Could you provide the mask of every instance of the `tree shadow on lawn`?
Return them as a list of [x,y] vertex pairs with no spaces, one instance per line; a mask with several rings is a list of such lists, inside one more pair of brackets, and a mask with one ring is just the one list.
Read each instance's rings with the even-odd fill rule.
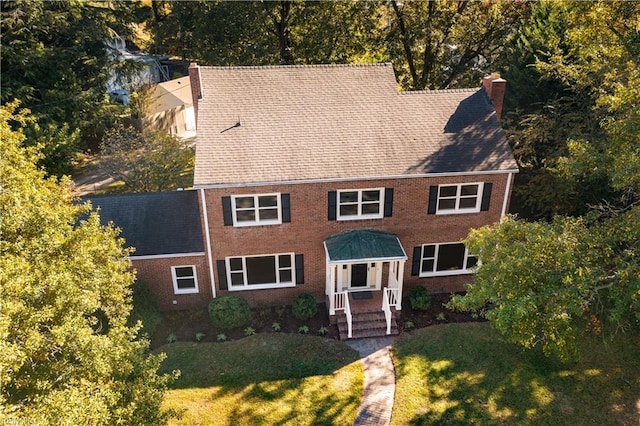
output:
[[633,395],[640,391],[640,377],[635,369],[635,383],[622,381],[619,364],[612,360],[619,356],[628,356],[610,348],[594,356],[593,345],[587,345],[584,349],[590,352],[579,363],[563,364],[549,360],[538,352],[525,350],[502,341],[500,335],[485,324],[469,324],[431,328],[428,335],[417,333],[398,342],[394,350],[397,380],[401,387],[405,377],[415,375],[422,381],[418,405],[403,414],[410,425],[531,424],[573,425],[578,424],[636,424],[640,416]]
[[[251,336],[237,341],[221,343],[177,343],[160,348],[168,354],[160,372],[165,372],[180,369],[182,374],[170,388],[188,393],[190,389],[195,389],[194,394],[207,395],[202,405],[211,403],[204,415],[219,416],[208,420],[229,424],[301,424],[300,419],[309,424],[339,424],[356,415],[362,392],[362,370],[357,352],[341,342],[310,336],[278,333]],[[194,413],[184,413],[190,417]]]

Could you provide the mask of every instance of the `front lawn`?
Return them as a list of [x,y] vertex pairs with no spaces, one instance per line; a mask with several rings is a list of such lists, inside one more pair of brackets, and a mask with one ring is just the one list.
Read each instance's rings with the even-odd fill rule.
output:
[[640,425],[640,337],[636,334],[622,335],[605,345],[603,341],[584,341],[584,354],[581,362],[568,365],[555,364],[536,354],[502,342],[499,335],[485,323],[443,325],[418,330],[395,342],[393,355],[396,372],[396,394],[392,419],[392,425],[480,425],[503,424],[536,425]]
[[181,375],[167,392],[164,407],[184,410],[181,419],[169,423],[179,425],[235,425],[268,424],[314,425],[353,424],[360,402],[363,389],[363,373],[358,354],[342,342],[316,337],[282,333],[254,335],[240,340],[221,343],[194,343],[180,342],[166,345],[157,350],[168,354],[161,371],[181,370]]

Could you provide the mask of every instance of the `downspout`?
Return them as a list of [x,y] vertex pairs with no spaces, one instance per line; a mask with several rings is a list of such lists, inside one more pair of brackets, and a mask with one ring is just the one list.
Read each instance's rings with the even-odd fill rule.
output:
[[216,298],[216,292],[214,276],[212,255],[210,234],[208,218],[206,200],[204,189],[200,189],[201,195],[202,207],[204,218],[205,233],[207,249],[207,256],[208,260],[209,272],[210,279],[212,292],[212,298]]
[[511,191],[513,173],[508,173],[507,181],[506,183],[502,210],[501,214],[501,218],[502,218],[506,215],[507,211],[508,202]]

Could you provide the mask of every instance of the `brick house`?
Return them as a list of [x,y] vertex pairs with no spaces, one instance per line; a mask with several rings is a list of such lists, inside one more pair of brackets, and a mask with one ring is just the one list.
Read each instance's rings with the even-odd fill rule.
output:
[[[391,64],[241,67],[202,67],[192,63],[189,71],[197,123],[196,156],[194,190],[156,195],[136,194],[129,198],[159,197],[151,212],[182,224],[166,225],[173,235],[162,237],[183,245],[175,254],[152,248],[130,258],[140,277],[150,283],[163,309],[204,306],[214,297],[230,293],[243,296],[253,305],[291,303],[297,294],[310,293],[320,302],[326,302],[330,314],[348,318],[350,337],[353,312],[366,305],[385,315],[388,334],[392,317],[408,287],[422,285],[432,293],[458,291],[470,280],[477,260],[461,243],[471,229],[496,222],[507,212],[514,174],[518,169],[499,122],[506,82],[497,76],[485,77],[482,88],[408,92],[399,92]],[[150,216],[129,216],[129,222],[120,224],[126,239],[128,228]],[[112,216],[104,201],[122,195],[93,199],[102,209],[104,220]],[[186,233],[173,232],[181,227],[190,228]]]

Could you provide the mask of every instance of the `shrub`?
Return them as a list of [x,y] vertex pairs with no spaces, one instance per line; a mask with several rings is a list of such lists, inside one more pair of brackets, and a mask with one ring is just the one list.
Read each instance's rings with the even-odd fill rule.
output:
[[243,326],[250,322],[252,318],[252,312],[246,300],[237,296],[229,295],[216,298],[211,301],[208,308],[210,318],[214,327],[222,329],[229,329]]
[[170,343],[175,343],[177,341],[177,337],[175,333],[172,333],[168,335],[166,339],[167,343],[172,344]]
[[307,320],[311,318],[316,315],[317,311],[317,304],[314,297],[307,293],[296,296],[294,300],[292,307],[292,311],[295,317],[302,320]]
[[281,326],[279,322],[273,322],[271,328],[272,326],[273,331],[277,332],[281,330]]
[[195,334],[195,338],[196,342],[201,342],[206,335],[206,334],[202,332],[198,332]]
[[308,334],[309,330],[309,327],[305,325],[299,327],[299,333],[304,334]]
[[138,321],[142,321],[142,327],[138,332],[138,337],[146,336],[151,337],[160,323],[162,318],[154,296],[149,287],[144,281],[138,280],[132,285],[132,302],[133,306],[127,323],[131,326]]
[[417,286],[410,289],[409,296],[410,301],[412,309],[427,311],[431,306],[431,297],[425,288],[421,286]]
[[244,329],[244,335],[247,336],[255,335],[256,334],[256,330],[252,327],[248,327]]
[[323,325],[319,328],[318,333],[323,336],[326,335],[329,330],[326,326]]

